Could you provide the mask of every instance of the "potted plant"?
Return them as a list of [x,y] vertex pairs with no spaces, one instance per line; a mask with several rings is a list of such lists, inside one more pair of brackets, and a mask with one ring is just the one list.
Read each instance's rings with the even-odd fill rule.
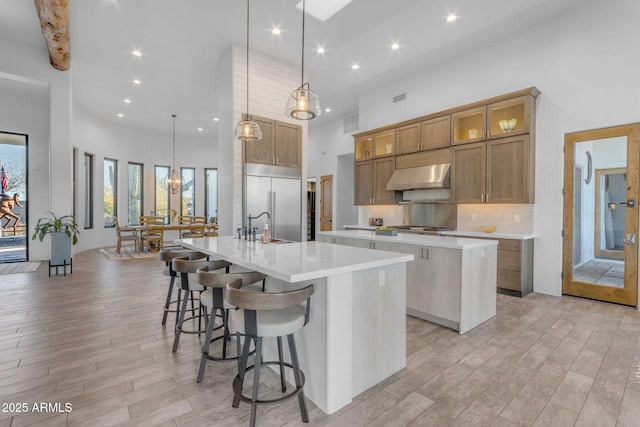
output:
[[77,235],[80,234],[74,215],[67,215],[58,217],[50,211],[50,217],[40,218],[35,227],[32,240],[38,239],[42,242],[47,234],[51,234],[51,259],[49,263],[49,267],[58,266],[64,266],[66,276],[66,265],[71,265],[71,244],[75,245],[78,240]]

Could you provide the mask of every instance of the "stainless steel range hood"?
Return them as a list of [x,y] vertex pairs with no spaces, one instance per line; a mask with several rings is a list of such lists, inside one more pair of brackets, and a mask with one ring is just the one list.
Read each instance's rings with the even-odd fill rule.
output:
[[433,189],[444,189],[450,187],[450,163],[432,165],[410,168],[396,170],[391,177],[387,184],[387,190],[395,190],[399,191],[410,190]]

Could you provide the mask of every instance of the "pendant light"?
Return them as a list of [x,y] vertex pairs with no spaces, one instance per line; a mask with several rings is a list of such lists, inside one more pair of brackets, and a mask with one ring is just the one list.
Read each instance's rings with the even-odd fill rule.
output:
[[175,169],[175,120],[177,116],[174,114],[170,115],[173,119],[173,154],[172,169],[166,180],[166,185],[169,190],[171,194],[177,194],[182,186],[181,177],[180,173]]
[[285,108],[286,115],[299,120],[308,120],[313,119],[321,114],[321,110],[317,94],[310,89],[309,83],[304,83],[304,52],[305,20],[305,0],[302,0],[302,39],[301,86],[291,92]]
[[250,0],[247,0],[247,31],[246,54],[246,114],[243,114],[243,118],[237,124],[235,134],[238,139],[245,141],[256,141],[262,139],[262,134],[259,126],[256,122],[252,121],[252,117],[249,113],[249,12],[250,8],[249,6]]

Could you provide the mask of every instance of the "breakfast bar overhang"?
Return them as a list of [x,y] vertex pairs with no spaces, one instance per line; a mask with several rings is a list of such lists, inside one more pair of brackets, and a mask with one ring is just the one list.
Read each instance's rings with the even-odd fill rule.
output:
[[[353,397],[406,367],[406,262],[413,260],[413,255],[351,247],[318,242],[291,242],[266,244],[229,237],[211,237],[195,239],[178,239],[176,243],[232,263],[237,267],[260,272],[269,276],[266,287],[270,291],[302,288],[310,283],[315,284],[315,292],[312,296],[310,322],[296,335],[301,367],[306,376],[305,393],[323,412],[330,414],[349,404]],[[277,351],[274,344],[265,348],[265,358],[273,360]]]

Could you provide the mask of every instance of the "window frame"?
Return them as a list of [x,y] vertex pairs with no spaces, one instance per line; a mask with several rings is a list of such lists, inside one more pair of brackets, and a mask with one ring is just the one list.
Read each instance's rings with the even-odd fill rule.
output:
[[[170,220],[171,198],[171,194],[166,182],[171,172],[171,167],[167,165],[154,165],[154,211],[157,216],[158,214],[158,188],[161,187],[166,191],[167,201],[167,215],[165,221],[168,224]],[[161,183],[158,183],[158,169],[166,169],[166,173]]]
[[[113,210],[111,214],[112,218],[118,216],[118,160],[116,159],[105,157],[103,161],[103,177],[106,183],[106,175],[107,165],[109,162],[112,163],[114,172],[113,177],[112,190],[113,188]],[[106,219],[107,213],[103,205],[103,209],[105,216],[105,223],[104,228],[112,228],[116,226],[113,220],[109,224]],[[104,194],[104,188],[103,191],[103,200],[105,199]]]
[[[195,184],[196,172],[196,167],[181,167],[180,170],[181,181],[180,196],[180,216],[195,216],[196,205],[195,200],[195,196],[196,188]],[[184,171],[188,171],[187,170],[192,172],[193,179],[192,192],[192,206],[191,213],[185,212],[184,194],[185,190],[185,180]]]
[[[218,176],[218,168],[205,168],[204,171],[205,195],[205,216],[209,222],[212,217],[218,217],[218,181],[219,183]],[[214,216],[209,210],[209,200],[210,190],[209,186],[208,173],[211,171],[215,171],[216,179],[216,185],[214,191],[216,195],[216,210]]]
[[93,187],[94,181],[94,167],[95,163],[94,154],[84,152],[83,157],[83,175],[85,187],[84,192],[84,229],[86,230],[95,228],[93,219],[94,211],[94,191]]
[[[127,214],[128,224],[133,225],[139,225],[139,216],[144,215],[144,164],[136,162],[128,162],[127,175],[127,194],[128,198],[127,207]],[[131,202],[131,188],[130,184],[131,166],[135,166],[140,168],[140,181],[138,187],[139,187],[140,195],[138,199],[140,203],[140,215],[136,218],[131,218],[131,208],[130,210]]]

